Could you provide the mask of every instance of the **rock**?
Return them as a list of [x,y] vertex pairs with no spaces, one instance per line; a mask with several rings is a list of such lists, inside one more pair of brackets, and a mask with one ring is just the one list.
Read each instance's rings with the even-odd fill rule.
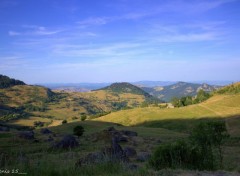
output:
[[30,140],[34,139],[34,132],[32,131],[23,131],[19,133],[18,132],[18,136],[21,138],[25,139]]
[[44,141],[50,142],[54,141],[53,137],[51,136],[49,136],[47,140]]
[[90,153],[86,156],[85,157],[80,159],[75,163],[75,167],[80,167],[85,165],[92,164],[100,163],[104,161],[104,157],[103,153],[99,152],[93,152],[95,153]]
[[131,147],[125,147],[124,150],[125,155],[128,157],[132,157],[136,156],[137,153],[135,149]]
[[51,134],[53,132],[51,131],[50,130],[46,128],[43,128],[39,131],[43,134]]
[[67,135],[63,137],[62,140],[52,145],[54,146],[51,147],[55,148],[60,149],[66,149],[73,148],[79,146],[79,144],[75,137],[72,135]]
[[122,130],[121,132],[125,135],[131,137],[138,136],[137,132],[131,131]]
[[122,136],[117,136],[116,138],[117,142],[128,142],[128,139],[126,137]]
[[107,130],[107,131],[112,132],[112,131],[116,131],[117,130],[113,127],[109,127]]
[[128,158],[125,154],[122,148],[118,143],[118,142],[117,138],[113,137],[112,140],[112,142],[111,147],[105,147],[102,151],[104,155],[112,161],[118,160],[119,162],[119,160],[124,162],[128,162]]
[[148,160],[151,156],[150,153],[146,152],[142,152],[138,154],[137,157],[137,161],[144,162]]
[[138,165],[134,164],[128,164],[127,167],[128,169],[133,170],[137,170],[139,168]]
[[0,131],[6,132],[10,131],[9,127],[7,127],[1,126],[0,129]]

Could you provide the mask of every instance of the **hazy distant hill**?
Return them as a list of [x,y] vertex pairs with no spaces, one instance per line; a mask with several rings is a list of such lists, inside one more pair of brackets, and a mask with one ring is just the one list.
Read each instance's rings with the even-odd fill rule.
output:
[[176,83],[176,81],[139,81],[137,82],[131,82],[131,84],[136,85],[139,87],[151,87],[162,86],[166,86],[171,85]]
[[107,86],[111,84],[112,83],[47,83],[43,84],[38,84],[41,85],[42,85],[49,88],[53,90],[62,90],[68,92],[88,92],[92,90],[99,89]]
[[171,100],[174,97],[193,96],[196,95],[199,90],[202,89],[207,92],[210,92],[215,90],[221,86],[214,86],[206,84],[198,84],[182,82],[178,82],[178,83],[172,85],[155,87],[153,88],[146,87],[142,87],[143,90],[156,97],[161,99],[162,100],[167,102]]
[[0,75],[0,88],[6,88],[16,85],[24,85],[26,84],[22,81],[10,78],[8,76]]

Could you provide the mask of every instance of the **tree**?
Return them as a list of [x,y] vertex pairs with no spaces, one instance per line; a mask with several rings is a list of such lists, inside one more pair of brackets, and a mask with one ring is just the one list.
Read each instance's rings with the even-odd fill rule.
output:
[[204,164],[208,165],[208,166],[213,168],[214,160],[213,152],[213,148],[216,147],[218,151],[218,156],[220,160],[220,167],[222,167],[223,156],[222,155],[222,145],[225,139],[229,136],[226,128],[225,121],[211,121],[209,122],[201,123],[193,130],[191,135],[190,138],[193,143],[197,146],[200,146],[204,158],[202,159],[206,162]]
[[197,94],[196,99],[196,103],[198,103],[202,102],[206,100],[210,97],[210,94],[201,89],[200,89]]
[[79,125],[80,126],[76,126],[73,130],[74,135],[78,136],[78,138],[83,135],[84,131],[85,131],[83,127]]

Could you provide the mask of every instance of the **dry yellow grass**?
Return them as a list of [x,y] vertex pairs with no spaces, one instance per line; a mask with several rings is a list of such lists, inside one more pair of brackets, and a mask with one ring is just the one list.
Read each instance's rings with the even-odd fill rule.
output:
[[233,95],[215,95],[205,102],[198,104],[185,107],[170,109],[162,109],[155,107],[138,108],[134,109],[126,110],[121,111],[112,113],[108,115],[101,117],[97,120],[101,121],[118,123],[124,125],[129,126],[145,124],[151,122],[172,121],[178,122],[185,120],[189,121],[185,123],[191,123],[191,121],[198,119],[211,118],[226,118],[228,127],[232,134],[236,134],[240,135],[240,104],[240,94]]

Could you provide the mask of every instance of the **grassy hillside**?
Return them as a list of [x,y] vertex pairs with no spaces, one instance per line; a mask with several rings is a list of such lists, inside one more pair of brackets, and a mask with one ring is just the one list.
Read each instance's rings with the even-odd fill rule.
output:
[[159,100],[155,98],[151,95],[146,92],[140,88],[136,86],[129,83],[124,82],[122,83],[114,83],[109,86],[99,89],[100,90],[104,90],[108,92],[114,93],[119,95],[122,94],[127,94],[125,93],[130,94],[128,93],[132,94],[144,96],[145,100],[149,102],[153,102],[155,101],[159,102]]
[[179,130],[186,130],[188,126],[190,126],[201,119],[212,118],[218,119],[219,118],[226,118],[228,123],[230,124],[232,118],[227,117],[236,117],[236,118],[240,116],[240,94],[235,94],[233,95],[216,95],[212,97],[206,101],[202,103],[185,107],[180,108],[168,109],[161,109],[156,107],[140,108],[115,112],[100,118],[98,120],[109,122],[113,122],[118,123],[129,126],[137,126],[160,127],[167,128],[169,129],[178,131]]
[[143,102],[147,101],[146,96],[141,94],[134,94],[130,92],[123,93],[119,94],[118,93],[105,90],[101,90],[89,92],[82,93],[78,92],[67,92],[57,91],[53,92],[49,89],[39,86],[20,85],[16,85],[9,88],[0,89],[0,120],[3,121],[11,120],[7,123],[19,125],[33,126],[34,121],[40,121],[45,122],[45,125],[57,125],[61,124],[61,120],[67,119],[68,122],[71,121],[81,120],[81,116],[86,116],[89,118],[95,118],[110,112],[140,106]]

